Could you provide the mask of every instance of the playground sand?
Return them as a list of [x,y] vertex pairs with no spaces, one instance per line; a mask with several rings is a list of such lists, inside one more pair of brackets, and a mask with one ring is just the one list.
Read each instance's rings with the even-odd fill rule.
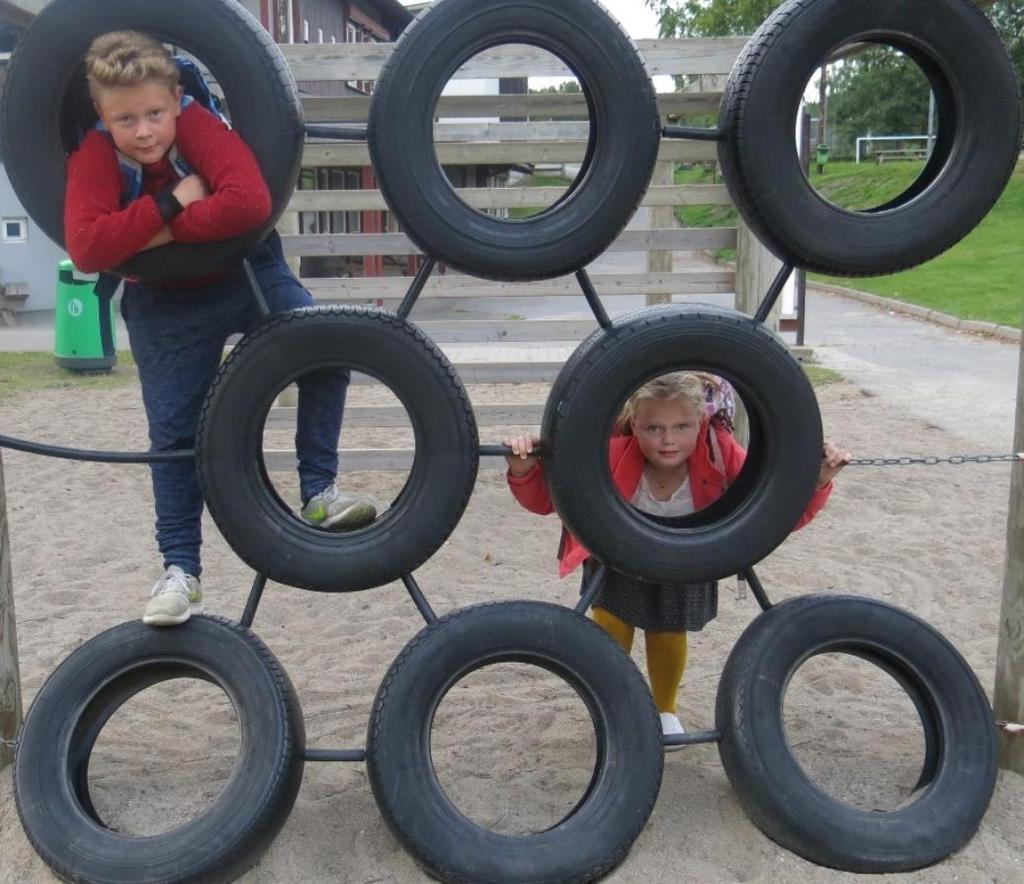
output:
[[[1009,466],[849,467],[827,509],[758,568],[773,600],[814,592],[863,594],[907,608],[931,622],[957,645],[988,691],[992,687],[1005,538]],[[22,676],[27,706],[55,665],[90,637],[140,613],[159,570],[152,534],[151,491],[145,467],[75,463],[4,452]],[[481,823],[510,833],[548,826],[570,807],[586,784],[594,749],[581,704],[555,679],[512,665],[474,675],[441,706],[434,740],[439,774],[457,803]],[[289,672],[303,706],[310,747],[363,747],[370,706],[389,663],[423,623],[400,584],[351,595],[327,596],[270,585],[253,626]],[[112,827],[138,834],[156,833],[186,819],[210,800],[230,768],[234,749],[233,714],[224,696],[210,686],[176,683],[148,690],[128,703],[100,737],[89,778],[99,812]],[[886,678],[856,660],[813,661],[795,680],[785,706],[791,739],[801,759],[825,787],[864,807],[894,807],[907,794],[920,767],[921,749],[912,706]],[[817,867],[772,843],[745,817],[712,746],[705,745],[667,755],[661,794],[651,818],[623,865],[606,880],[625,883],[669,880],[771,882],[854,881],[854,876]],[[526,598],[573,604],[579,580],[556,578],[557,520],[532,516],[515,505],[496,466],[485,464],[467,513],[450,541],[416,575],[438,613],[476,602]],[[290,820],[246,882],[404,882],[428,880],[392,837],[375,806],[363,765],[309,764]],[[100,392],[48,391],[0,404],[0,426],[13,435],[75,446],[144,449],[146,425],[136,385]],[[827,434],[861,456],[939,454],[978,450],[954,431],[920,423],[848,383],[835,383],[819,390]],[[962,851],[937,866],[900,879],[927,882],[1024,880],[1024,777],[1003,773],[980,831]],[[691,640],[691,658],[679,708],[687,728],[711,728],[718,677],[731,646],[757,611],[752,598],[736,599],[733,580],[722,581],[719,618]],[[208,611],[239,617],[252,577],[207,519],[204,585]],[[55,881],[20,829],[8,769],[0,773],[0,884]],[[344,484],[387,496],[379,474],[358,474]],[[643,667],[643,642],[639,639],[633,655]],[[950,414],[962,414],[962,402],[951,399]],[[483,441],[498,441],[500,432],[488,430]]]

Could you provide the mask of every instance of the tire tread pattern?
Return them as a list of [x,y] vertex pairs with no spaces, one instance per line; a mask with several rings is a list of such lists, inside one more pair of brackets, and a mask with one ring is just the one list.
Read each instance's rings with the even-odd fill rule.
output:
[[[565,610],[559,606],[548,603],[526,602],[484,602],[448,612],[422,629],[402,650],[392,663],[380,685],[373,707],[367,751],[370,769],[381,763],[374,751],[381,744],[383,710],[384,702],[394,682],[410,664],[410,658],[419,646],[437,631],[458,620],[472,616],[483,610],[514,606],[544,606]],[[658,791],[654,790],[643,813],[638,816],[636,826],[624,834],[619,844],[608,852],[606,861],[572,878],[564,879],[564,884],[587,884],[600,879],[620,865],[646,824],[657,800]],[[447,884],[477,884],[473,879],[458,875],[452,868],[429,870]],[[392,833],[401,831],[389,806],[377,804]],[[613,641],[601,627],[589,618],[581,617],[588,629],[594,630],[604,638]],[[652,697],[648,697],[651,716],[657,716],[657,710]]]
[[[721,102],[718,127],[732,136],[719,142],[718,154],[723,176],[733,200],[745,221],[762,244],[782,260],[798,267],[816,267],[818,262],[814,257],[805,253],[780,254],[770,226],[758,207],[759,203],[750,186],[742,158],[747,137],[757,138],[745,123],[750,91],[764,58],[772,49],[781,34],[795,21],[821,0],[789,0],[773,12],[740,52],[727,83]],[[908,260],[898,267],[887,269],[885,273],[895,273],[918,266],[923,260]],[[865,274],[830,266],[827,272],[837,276],[855,277]],[[1024,136],[1024,114],[1020,112],[1021,98],[1018,94],[1018,145]],[[988,17],[973,3],[963,0],[963,5],[988,24]],[[1016,153],[1006,168],[1004,177],[1008,180],[1017,162]],[[986,211],[990,210],[1000,198],[1001,193],[995,193]],[[1008,64],[1013,65],[1005,46],[998,41]],[[957,243],[972,231],[966,230],[960,236]],[[944,250],[956,244],[949,243]]]
[[[259,806],[253,809],[250,833],[259,829],[269,842],[283,824],[279,802],[271,800],[281,793],[290,794],[289,809],[301,784],[303,764],[302,755],[305,749],[304,725],[295,688],[278,659],[264,642],[250,629],[233,620],[219,615],[201,614],[192,618],[214,622],[236,634],[253,650],[272,679],[282,712],[276,717],[280,723],[278,738],[282,748]],[[218,882],[232,880],[258,861],[258,853],[239,866],[230,866],[227,876],[219,875],[217,871],[200,867],[186,875],[176,874],[163,878],[145,877],[146,884],[174,884],[187,881]],[[33,849],[62,880],[70,882],[83,881],[81,870],[68,865],[37,837],[34,831],[26,826],[24,830]],[[48,686],[62,671],[76,653],[105,636],[101,633],[81,646],[47,677],[36,696],[44,695]],[[24,821],[17,754],[21,747],[20,742],[12,768],[15,805],[20,817]],[[231,854],[239,852],[238,842],[221,852],[231,863]],[[287,723],[293,721],[293,711],[296,728],[285,728]],[[290,787],[284,780],[294,780]],[[28,725],[32,709],[25,720]]]

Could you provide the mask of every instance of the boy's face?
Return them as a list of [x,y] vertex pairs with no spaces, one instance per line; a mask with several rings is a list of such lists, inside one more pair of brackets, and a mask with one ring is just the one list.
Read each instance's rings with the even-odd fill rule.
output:
[[159,82],[146,82],[132,86],[104,88],[94,104],[100,118],[121,152],[144,165],[160,161],[175,143],[177,118],[180,114],[180,87],[174,91]]

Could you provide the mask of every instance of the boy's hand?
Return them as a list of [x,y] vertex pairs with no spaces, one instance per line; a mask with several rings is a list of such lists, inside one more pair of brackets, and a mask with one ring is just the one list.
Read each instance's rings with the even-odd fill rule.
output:
[[840,449],[830,441],[826,441],[823,450],[823,456],[816,487],[820,489],[826,486],[847,464],[851,458],[851,453]]
[[198,175],[192,174],[182,179],[172,192],[174,196],[183,207],[186,207],[192,203],[199,201],[209,196],[209,191],[205,183]]
[[522,477],[530,473],[539,461],[538,455],[533,454],[535,442],[532,434],[526,434],[504,439],[503,444],[512,449],[512,453],[506,455],[509,472],[513,477]]
[[168,244],[173,242],[173,236],[168,225],[164,225],[159,232],[152,237],[150,241],[145,244],[140,251],[143,251]]

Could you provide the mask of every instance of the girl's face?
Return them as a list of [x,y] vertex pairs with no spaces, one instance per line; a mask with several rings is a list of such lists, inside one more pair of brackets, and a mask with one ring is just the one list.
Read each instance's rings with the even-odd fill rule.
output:
[[633,418],[633,431],[644,457],[655,468],[668,469],[677,467],[686,462],[695,449],[700,427],[700,417],[691,406],[680,399],[652,399],[641,399],[637,404]]

